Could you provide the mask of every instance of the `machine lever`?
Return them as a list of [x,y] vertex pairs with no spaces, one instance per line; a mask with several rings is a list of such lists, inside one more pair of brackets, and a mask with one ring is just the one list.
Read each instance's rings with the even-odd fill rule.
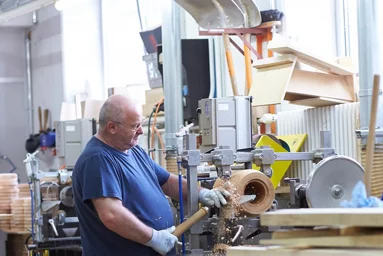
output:
[[261,234],[261,230],[259,229],[257,229],[257,230],[246,237],[246,241],[247,240],[260,234]]
[[243,232],[244,228],[242,225],[238,225],[238,230],[236,234],[232,240],[230,241],[233,243],[234,243],[242,232]]
[[53,219],[49,219],[49,221],[48,221],[51,225],[53,229],[56,236],[58,236],[58,233],[54,223],[54,220]]

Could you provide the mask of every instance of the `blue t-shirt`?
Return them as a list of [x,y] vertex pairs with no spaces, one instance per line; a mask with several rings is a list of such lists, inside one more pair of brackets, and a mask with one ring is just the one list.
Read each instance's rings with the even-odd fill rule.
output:
[[93,136],[86,146],[76,163],[73,172],[73,192],[76,210],[80,223],[81,237],[84,256],[99,256],[137,255],[141,256],[152,255],[159,255],[153,249],[126,239],[107,228],[101,221],[90,199],[104,197],[112,197],[120,199],[123,205],[148,226],[158,230],[166,229],[174,225],[172,211],[168,201],[160,187],[169,179],[169,173],[151,159],[145,151],[139,146],[135,146],[125,153],[111,147]]

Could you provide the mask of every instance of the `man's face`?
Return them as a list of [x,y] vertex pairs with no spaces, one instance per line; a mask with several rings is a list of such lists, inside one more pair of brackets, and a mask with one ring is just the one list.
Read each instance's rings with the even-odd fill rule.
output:
[[112,121],[115,125],[111,131],[114,135],[114,145],[120,150],[127,150],[134,146],[138,144],[138,137],[143,134],[143,130],[142,125],[144,120],[141,114],[137,111],[133,111],[126,115],[126,117],[120,122],[116,121]]

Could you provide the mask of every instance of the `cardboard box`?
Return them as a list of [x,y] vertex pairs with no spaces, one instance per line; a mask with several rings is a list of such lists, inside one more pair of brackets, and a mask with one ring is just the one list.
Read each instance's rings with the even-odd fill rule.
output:
[[147,104],[151,104],[153,105],[161,100],[164,96],[163,88],[161,86],[160,88],[156,88],[148,90],[145,93],[146,99],[145,103]]

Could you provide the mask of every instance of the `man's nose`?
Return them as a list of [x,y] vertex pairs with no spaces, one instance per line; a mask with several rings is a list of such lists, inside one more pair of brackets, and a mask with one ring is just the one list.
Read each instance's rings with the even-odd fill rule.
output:
[[141,125],[136,132],[137,134],[142,135],[144,133],[143,128]]

